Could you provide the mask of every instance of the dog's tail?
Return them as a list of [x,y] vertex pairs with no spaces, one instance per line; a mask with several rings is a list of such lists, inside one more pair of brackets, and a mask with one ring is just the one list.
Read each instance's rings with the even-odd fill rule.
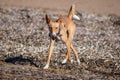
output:
[[70,19],[74,18],[72,19],[80,20],[80,18],[74,13],[76,12],[75,9],[75,5],[73,4],[70,9],[69,11],[68,18]]

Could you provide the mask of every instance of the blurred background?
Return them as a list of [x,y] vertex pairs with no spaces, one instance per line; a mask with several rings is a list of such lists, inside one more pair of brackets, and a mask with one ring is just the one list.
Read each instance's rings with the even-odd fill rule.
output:
[[77,10],[82,11],[93,13],[100,13],[105,14],[112,13],[110,14],[114,13],[118,15],[120,15],[120,0],[66,0],[68,1],[64,0],[59,0],[61,1],[55,0],[0,0],[0,6],[5,7],[27,7],[36,8],[40,8],[55,9],[60,9],[64,10],[63,9],[67,10],[71,5],[71,4],[75,4],[77,7],[76,6]]

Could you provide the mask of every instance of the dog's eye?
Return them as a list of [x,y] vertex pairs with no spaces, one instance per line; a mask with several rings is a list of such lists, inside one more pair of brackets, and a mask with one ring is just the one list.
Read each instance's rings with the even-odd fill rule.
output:
[[51,29],[53,28],[49,27],[50,30],[53,30]]
[[57,29],[58,29],[58,27],[54,28]]
[[49,24],[48,22],[48,26],[51,26],[50,22]]

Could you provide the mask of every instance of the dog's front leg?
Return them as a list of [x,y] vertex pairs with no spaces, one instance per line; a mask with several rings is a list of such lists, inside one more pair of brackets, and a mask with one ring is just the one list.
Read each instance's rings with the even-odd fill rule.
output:
[[51,55],[54,47],[54,43],[55,41],[51,39],[50,42],[49,50],[47,63],[44,68],[44,69],[48,69],[50,62]]

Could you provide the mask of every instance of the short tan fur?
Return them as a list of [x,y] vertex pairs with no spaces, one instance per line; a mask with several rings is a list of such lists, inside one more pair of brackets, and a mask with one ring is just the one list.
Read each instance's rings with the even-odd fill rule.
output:
[[76,28],[76,24],[73,22],[72,18],[75,14],[75,5],[72,5],[69,11],[68,16],[64,18],[61,16],[60,16],[58,20],[54,21],[53,21],[49,18],[47,14],[46,15],[46,22],[48,25],[49,30],[50,34],[49,33],[50,39],[50,45],[48,55],[48,59],[46,64],[44,68],[44,69],[48,69],[50,62],[50,60],[54,46],[54,42],[57,40],[62,40],[65,44],[67,48],[67,54],[65,58],[62,63],[64,64],[65,63],[69,60],[69,61],[73,62],[73,60],[71,58],[71,48],[74,53],[78,63],[80,66],[80,63],[77,51],[76,50],[73,46],[72,42],[74,34]]

